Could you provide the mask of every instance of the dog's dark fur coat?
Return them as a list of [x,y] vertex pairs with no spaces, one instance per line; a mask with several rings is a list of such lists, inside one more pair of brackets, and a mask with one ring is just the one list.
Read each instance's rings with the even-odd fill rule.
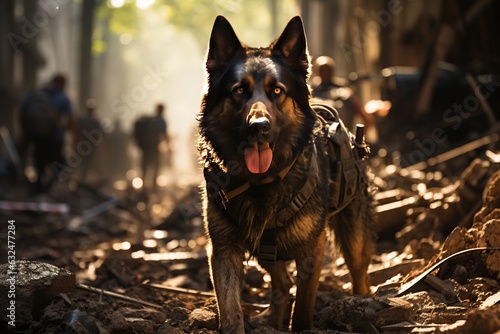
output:
[[[373,212],[363,169],[360,174],[359,188],[353,201],[342,211],[330,218],[329,181],[330,166],[323,137],[317,134],[317,115],[310,105],[311,92],[307,83],[310,65],[306,40],[301,19],[297,16],[290,21],[280,37],[267,48],[251,48],[241,44],[228,21],[219,15],[216,20],[212,32],[207,62],[208,90],[203,99],[200,117],[200,153],[205,166],[206,182],[203,188],[205,224],[210,243],[208,252],[212,279],[217,298],[220,328],[223,333],[244,333],[244,320],[240,297],[244,261],[246,254],[257,255],[261,236],[266,228],[275,224],[276,212],[288,206],[307,179],[312,166],[311,159],[317,159],[316,185],[314,191],[300,210],[289,220],[274,230],[278,258],[276,262],[261,265],[271,274],[273,291],[270,310],[262,317],[267,324],[279,329],[289,325],[284,323],[289,291],[292,281],[287,272],[284,260],[295,259],[298,271],[296,279],[297,291],[292,320],[292,331],[300,331],[312,327],[314,303],[327,235],[327,226],[332,229],[350,270],[353,283],[353,293],[366,295],[370,290],[367,269],[372,251],[372,226]],[[216,193],[221,188],[230,190],[248,184],[248,189],[232,199],[225,209]],[[290,165],[290,169],[282,181],[277,175]],[[318,154],[312,154],[315,147]]]

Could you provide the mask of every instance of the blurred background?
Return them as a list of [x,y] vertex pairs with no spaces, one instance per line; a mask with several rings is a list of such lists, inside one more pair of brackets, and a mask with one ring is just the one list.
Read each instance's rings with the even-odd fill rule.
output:
[[[499,191],[500,183],[499,125],[500,115],[500,1],[484,0],[18,0],[0,0],[0,218],[6,227],[0,234],[0,251],[6,263],[8,251],[15,247],[16,259],[47,262],[70,271],[78,290],[67,295],[52,291],[53,305],[42,318],[44,303],[32,308],[31,298],[17,298],[18,310],[33,310],[18,314],[18,326],[28,328],[21,333],[56,333],[71,322],[103,325],[112,333],[216,333],[216,303],[195,291],[195,299],[175,298],[183,288],[207,292],[211,289],[206,256],[199,185],[202,178],[196,150],[197,116],[205,86],[205,59],[211,29],[217,14],[227,17],[241,41],[250,46],[266,46],[278,36],[293,16],[302,15],[313,65],[310,81],[314,97],[337,108],[347,126],[353,131],[356,123],[364,123],[370,148],[377,217],[377,251],[370,269],[373,285],[398,284],[422,267],[463,249],[483,246],[500,247]],[[493,304],[498,301],[500,263],[497,252],[481,258],[471,255],[440,271],[440,279],[454,278],[449,288],[436,297],[436,306],[429,306],[426,298],[411,307],[415,313],[396,311],[386,324],[410,321],[449,323],[465,319],[469,310],[494,293]],[[247,273],[244,293],[245,299],[259,306],[270,298],[269,280],[254,261],[246,261]],[[341,258],[325,262],[330,269],[322,273],[321,290],[350,292],[349,274]],[[132,313],[129,302],[116,302],[116,293],[147,300],[163,312]],[[481,317],[464,332],[498,332],[498,307],[495,315]],[[343,307],[328,306],[322,316],[362,314],[345,310],[346,305],[367,305],[342,301],[335,295],[317,301],[339,300]],[[209,307],[208,320],[191,319],[192,310]],[[445,310],[442,302],[459,290],[461,301]],[[114,297],[96,296],[85,284],[115,292]],[[342,331],[353,331],[349,318],[336,328]],[[381,333],[373,325],[358,332]],[[332,319],[314,324],[331,329]],[[16,231],[14,247],[6,229]],[[486,317],[494,320],[492,327],[484,330]],[[6,309],[8,300],[0,297],[0,307]],[[6,326],[6,316],[0,316],[0,326]],[[139,330],[144,324],[156,330]],[[459,318],[456,304],[463,310]],[[83,309],[91,318],[78,312]]]
[[[429,137],[435,127],[453,130],[446,137],[453,140],[478,138],[478,133],[487,130],[492,119],[475,100],[470,102],[473,112],[466,125],[458,111],[446,111],[456,103],[463,104],[465,96],[474,91],[466,79],[467,72],[473,74],[477,83],[487,85],[488,101],[491,106],[498,103],[497,87],[492,84],[499,64],[500,45],[494,32],[500,28],[494,15],[500,7],[495,1],[433,1],[261,0],[178,1],[174,0],[49,0],[39,1],[5,0],[0,5],[0,35],[5,36],[0,41],[0,123],[4,125],[15,143],[20,132],[15,113],[27,93],[50,82],[55,74],[63,74],[67,80],[65,90],[76,118],[85,118],[92,108],[92,117],[97,119],[104,135],[110,138],[117,130],[132,136],[135,121],[142,116],[154,113],[155,104],[164,104],[170,144],[159,148],[171,153],[161,166],[167,165],[180,176],[191,177],[197,173],[196,156],[193,143],[196,130],[196,116],[204,86],[204,60],[210,31],[216,15],[225,15],[233,25],[241,40],[252,46],[264,46],[277,37],[292,16],[302,15],[313,61],[323,55],[334,59],[335,67],[332,75],[339,86],[348,87],[363,112],[372,114],[369,118],[363,117],[362,121],[375,124],[368,134],[369,141],[378,143],[389,152],[415,150],[414,139],[420,136]],[[105,163],[106,159],[96,158],[90,169],[98,170],[100,177],[110,177],[140,165],[140,154],[133,140],[125,146],[127,152],[120,164],[130,164],[125,168],[116,171],[113,163]],[[402,157],[410,165],[430,158],[425,153]],[[437,145],[434,155],[459,144],[447,142]],[[110,159],[112,150],[111,140],[98,148]],[[315,70],[311,82],[314,88],[321,82]]]
[[[242,39],[253,45],[267,44],[278,35],[278,29],[283,29],[289,18],[300,13],[300,5],[294,1],[254,1],[248,2],[239,0],[195,1],[114,0],[105,1],[8,1],[0,3],[1,27],[0,35],[8,37],[1,40],[0,81],[1,124],[7,126],[14,138],[19,134],[14,117],[14,110],[29,91],[48,83],[57,72],[67,76],[66,92],[69,97],[76,115],[82,117],[86,116],[85,102],[91,97],[95,102],[95,116],[99,118],[104,133],[111,134],[118,123],[126,133],[132,134],[134,121],[142,115],[152,114],[157,103],[165,104],[166,110],[164,114],[175,153],[171,164],[177,175],[193,176],[197,172],[194,142],[195,127],[205,80],[204,60],[209,36],[216,15],[225,15],[234,25]],[[135,146],[131,143],[130,152],[132,159],[136,158]],[[107,164],[106,173],[112,176],[111,164]]]

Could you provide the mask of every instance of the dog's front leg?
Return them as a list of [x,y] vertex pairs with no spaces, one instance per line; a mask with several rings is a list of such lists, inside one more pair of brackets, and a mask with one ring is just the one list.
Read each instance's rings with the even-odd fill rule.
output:
[[219,313],[219,326],[222,333],[231,333],[244,334],[244,319],[241,304],[241,280],[243,272],[243,266],[244,254],[237,250],[227,245],[214,245],[210,257],[209,262],[211,267],[212,279],[216,295]]
[[272,296],[269,310],[264,315],[266,324],[275,328],[281,330],[283,326],[285,313],[290,299],[289,291],[293,284],[293,282],[287,271],[286,264],[284,261],[277,261],[274,263],[262,263],[261,266],[267,271],[268,271],[271,277],[272,287]]
[[326,239],[326,234],[323,232],[319,238],[317,246],[313,255],[309,257],[300,258],[296,259],[297,271],[297,279],[296,277],[297,290],[296,299],[294,307],[292,322],[292,332],[298,332],[312,328],[314,307],[319,279],[322,266]]

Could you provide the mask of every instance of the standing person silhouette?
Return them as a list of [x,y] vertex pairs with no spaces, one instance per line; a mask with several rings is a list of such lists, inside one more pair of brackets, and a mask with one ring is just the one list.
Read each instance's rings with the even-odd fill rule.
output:
[[65,90],[67,80],[65,76],[61,74],[57,74],[52,79],[48,85],[39,89],[30,92],[23,100],[20,107],[20,119],[23,141],[29,145],[33,145],[34,149],[34,160],[37,176],[35,187],[36,192],[39,193],[47,191],[56,177],[56,173],[53,170],[51,176],[47,167],[54,163],[65,164],[65,160],[63,156],[64,137],[67,129],[75,130],[76,127],[71,103],[64,90]]
[[161,142],[166,141],[168,146],[167,124],[164,118],[164,114],[165,108],[164,104],[158,103],[155,107],[155,116],[142,117],[134,123],[134,137],[138,146],[141,151],[141,162],[142,178],[144,183],[151,181],[154,189],[156,188],[156,181],[160,166],[160,152],[159,147]]
[[354,130],[354,119],[356,115],[362,118],[364,124],[367,128],[374,122],[369,115],[365,113],[354,93],[341,79],[335,77],[335,62],[331,57],[325,56],[321,56],[314,60],[313,68],[319,79],[319,83],[313,89],[313,97],[318,98],[336,108],[339,112],[340,117],[348,129],[352,131]]

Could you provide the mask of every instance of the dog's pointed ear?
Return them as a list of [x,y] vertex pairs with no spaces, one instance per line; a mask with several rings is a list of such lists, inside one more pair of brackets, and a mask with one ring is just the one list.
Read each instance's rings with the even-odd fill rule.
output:
[[206,66],[209,71],[214,68],[227,63],[238,51],[243,50],[243,47],[232,27],[225,17],[219,15],[215,20],[211,35]]
[[310,64],[310,60],[308,52],[306,36],[304,30],[302,19],[298,16],[291,19],[280,36],[271,46],[274,56],[280,56],[286,59],[289,66],[307,71],[308,72]]

